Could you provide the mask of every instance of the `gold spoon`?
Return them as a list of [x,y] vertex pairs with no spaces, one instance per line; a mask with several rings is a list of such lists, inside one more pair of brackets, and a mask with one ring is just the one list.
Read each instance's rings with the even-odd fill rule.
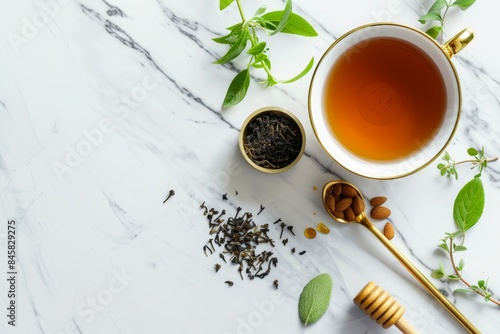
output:
[[323,188],[322,195],[323,203],[327,212],[336,220],[341,223],[358,223],[365,227],[377,237],[378,239],[399,261],[414,277],[448,312],[454,316],[459,323],[471,333],[481,333],[456,307],[456,306],[447,299],[395,246],[376,228],[366,215],[364,208],[358,212],[354,220],[346,220],[347,218],[338,217],[333,213],[333,209],[327,206],[327,198],[332,195],[330,192],[335,184],[346,185],[355,189],[361,199],[364,199],[360,191],[350,183],[340,180],[334,180],[327,183]]

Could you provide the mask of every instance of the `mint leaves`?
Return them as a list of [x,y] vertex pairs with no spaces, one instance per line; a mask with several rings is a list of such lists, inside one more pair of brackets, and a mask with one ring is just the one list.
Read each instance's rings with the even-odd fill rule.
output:
[[456,1],[448,0],[436,0],[430,8],[428,12],[424,15],[420,17],[419,22],[423,24],[430,22],[436,23],[427,30],[426,33],[433,38],[436,39],[443,30],[445,18],[450,8],[456,7],[464,11],[471,7],[475,2],[477,0],[454,0]]
[[333,281],[330,275],[324,273],[312,279],[304,288],[299,298],[299,316],[302,322],[306,325],[316,322],[324,315],[329,306],[333,285]]
[[220,10],[223,10],[235,2],[238,7],[240,15],[242,21],[227,28],[229,34],[219,37],[213,38],[214,42],[228,45],[229,49],[224,55],[214,62],[214,64],[225,64],[232,61],[241,56],[247,56],[249,60],[247,66],[236,75],[230,84],[223,101],[223,107],[226,108],[233,106],[241,102],[245,97],[249,87],[250,81],[250,73],[251,69],[260,69],[264,71],[267,77],[263,82],[267,87],[297,81],[308,73],[314,64],[314,58],[312,58],[302,71],[298,74],[290,79],[284,80],[280,80],[273,76],[271,72],[271,61],[268,53],[269,49],[266,42],[260,41],[257,32],[261,30],[270,37],[279,33],[284,33],[309,37],[313,37],[318,35],[314,28],[303,18],[292,11],[292,0],[287,0],[284,10],[276,11],[266,13],[266,6],[260,6],[250,19],[246,19],[240,0],[220,0],[219,6]]

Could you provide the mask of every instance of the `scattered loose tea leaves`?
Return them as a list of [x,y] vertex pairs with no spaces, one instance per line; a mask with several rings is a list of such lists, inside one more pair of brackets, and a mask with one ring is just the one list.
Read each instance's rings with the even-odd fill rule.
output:
[[163,202],[163,203],[167,202],[170,198],[171,197],[174,195],[175,195],[175,191],[174,190],[170,190],[168,196]]
[[279,281],[278,280],[274,280],[273,284],[276,289],[278,289],[279,283]]
[[[244,273],[251,280],[256,277],[261,279],[269,275],[273,266],[277,266],[278,260],[272,251],[266,250],[259,253],[257,251],[258,246],[262,244],[266,244],[271,247],[275,247],[275,240],[269,236],[269,224],[257,225],[253,220],[253,214],[249,212],[243,212],[242,207],[237,207],[235,214],[226,218],[227,215],[226,210],[217,210],[213,208],[208,209],[204,202],[200,206],[208,220],[209,232],[210,236],[212,236],[203,248],[206,257],[216,252],[214,243],[223,250],[218,255],[225,263],[229,263],[238,266],[238,272],[241,279],[244,279]],[[281,229],[280,240],[284,229],[287,225],[280,218],[274,223],[280,223]],[[283,239],[282,242],[285,247],[289,239]],[[225,255],[230,256],[227,261]],[[264,208],[261,204],[261,210]]]
[[221,266],[220,264],[216,263],[214,266],[215,272],[218,272],[220,270]]
[[245,154],[257,165],[264,168],[277,169],[284,168],[293,162],[298,156],[302,146],[303,138],[299,127],[293,120],[286,116],[270,113],[266,113],[253,118],[248,124],[243,143]]
[[225,283],[229,285],[231,287],[235,284],[231,281],[225,281]]

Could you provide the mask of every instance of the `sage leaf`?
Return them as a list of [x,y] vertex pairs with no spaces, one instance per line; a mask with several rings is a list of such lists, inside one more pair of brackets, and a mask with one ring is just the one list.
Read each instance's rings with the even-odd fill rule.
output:
[[235,1],[233,0],[220,0],[219,5],[219,9],[222,10],[229,6],[230,5]]
[[454,203],[453,214],[455,222],[461,231],[465,232],[477,223],[483,213],[485,198],[484,188],[480,178],[474,178],[466,184],[459,192]]
[[245,69],[237,74],[232,81],[228,89],[225,97],[223,103],[224,108],[230,107],[235,105],[242,101],[246,94],[250,83],[250,75],[248,69]]
[[299,299],[299,316],[302,322],[306,325],[316,322],[322,317],[327,310],[329,306],[333,285],[333,281],[330,275],[326,273],[323,273],[312,279],[304,288]]
[[[308,37],[314,37],[319,35],[314,28],[303,18],[299,15],[295,13],[291,13],[287,23],[281,31],[283,33],[298,35]],[[280,21],[283,13],[282,11],[275,11],[266,13],[262,16],[265,21],[265,25],[261,27],[270,30],[275,30]]]

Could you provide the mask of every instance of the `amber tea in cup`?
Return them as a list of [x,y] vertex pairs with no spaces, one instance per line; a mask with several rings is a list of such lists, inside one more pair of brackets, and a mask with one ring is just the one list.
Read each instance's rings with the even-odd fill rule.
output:
[[332,131],[343,146],[357,156],[372,160],[393,160],[413,153],[430,140],[443,121],[446,105],[446,93],[443,79],[438,68],[426,53],[412,44],[401,39],[385,37],[375,37],[363,42],[363,48],[356,44],[349,48],[333,67],[326,82],[325,104],[328,116],[328,121]]
[[323,55],[314,71],[309,90],[308,106],[311,123],[316,136],[322,146],[332,159],[347,170],[361,176],[377,179],[394,179],[412,174],[426,166],[441,154],[453,137],[459,121],[462,101],[459,77],[451,59],[473,39],[473,33],[466,28],[442,46],[425,33],[415,28],[395,23],[373,23],[355,28],[338,38]]

